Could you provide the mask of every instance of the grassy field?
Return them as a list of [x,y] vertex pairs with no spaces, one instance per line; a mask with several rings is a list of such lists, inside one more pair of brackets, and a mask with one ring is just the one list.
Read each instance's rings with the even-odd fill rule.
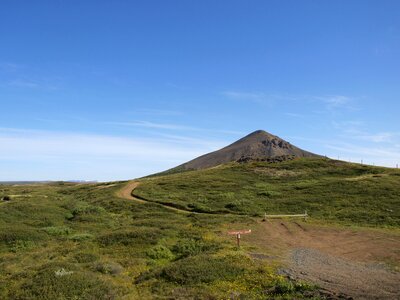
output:
[[[0,299],[231,299],[295,299],[308,298],[319,299],[320,295],[317,288],[311,284],[289,280],[277,274],[277,264],[270,260],[254,260],[250,254],[260,250],[256,244],[245,243],[241,249],[236,248],[233,238],[226,235],[227,229],[260,228],[259,216],[265,213],[301,213],[306,209],[316,222],[394,228],[399,228],[400,174],[399,170],[364,166],[322,159],[302,159],[276,164],[261,163],[232,164],[211,169],[142,179],[134,193],[153,202],[141,203],[114,196],[126,183],[122,182],[91,184],[61,183],[29,185],[0,185],[0,273]],[[159,202],[189,211],[209,213],[182,213],[168,209]]]
[[159,202],[187,210],[199,212],[242,214],[260,216],[265,212],[269,214],[282,213],[302,213],[306,210],[313,218],[323,221],[354,225],[381,227],[400,227],[400,170],[354,164],[326,159],[312,159],[308,158],[278,163],[257,162],[242,164],[235,163],[205,170],[184,172],[165,176],[151,177],[142,180],[141,185],[135,190],[134,194],[147,200]]
[[22,186],[0,185],[0,220],[0,299],[176,299],[224,299],[228,298],[255,299],[286,299],[314,297],[313,286],[305,283],[290,281],[277,274],[274,266],[261,261],[255,261],[247,254],[248,248],[237,249],[232,239],[225,235],[225,228],[255,222],[248,216],[184,214],[175,212],[156,204],[141,204],[118,198],[114,194],[125,183],[91,184],[82,185],[62,183],[44,185]]

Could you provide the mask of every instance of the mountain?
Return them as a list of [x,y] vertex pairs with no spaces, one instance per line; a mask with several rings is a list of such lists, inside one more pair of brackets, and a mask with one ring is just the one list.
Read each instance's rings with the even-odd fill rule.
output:
[[175,168],[177,170],[196,170],[208,168],[227,163],[237,161],[237,162],[256,161],[270,161],[272,162],[289,160],[302,157],[320,157],[320,156],[301,149],[278,137],[263,130],[258,130],[227,146],[219,150],[209,153],[194,159]]

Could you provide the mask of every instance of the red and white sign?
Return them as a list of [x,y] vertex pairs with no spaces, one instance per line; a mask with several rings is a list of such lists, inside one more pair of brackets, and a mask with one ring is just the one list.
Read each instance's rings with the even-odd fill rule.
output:
[[227,233],[231,235],[235,235],[246,234],[251,233],[251,232],[250,228],[249,230],[244,230],[234,231],[230,231]]
[[237,245],[239,249],[240,245],[240,242],[241,234],[246,234],[251,233],[251,232],[250,228],[249,230],[245,230],[233,231],[229,231],[228,234],[231,235],[236,235],[237,241]]

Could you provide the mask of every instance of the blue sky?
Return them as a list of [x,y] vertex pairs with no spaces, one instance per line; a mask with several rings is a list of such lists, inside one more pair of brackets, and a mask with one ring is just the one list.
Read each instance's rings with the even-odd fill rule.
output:
[[304,149],[335,158],[392,167],[400,162],[400,32],[400,1],[239,1],[235,0],[169,1],[30,1],[6,0],[0,2],[0,180],[57,180],[80,179],[110,180],[134,178],[172,167],[199,155],[219,148],[254,130],[263,129],[279,136]]

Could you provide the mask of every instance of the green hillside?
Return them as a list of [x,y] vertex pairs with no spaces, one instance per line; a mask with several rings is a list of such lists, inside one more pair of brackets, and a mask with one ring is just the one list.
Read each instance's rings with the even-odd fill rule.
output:
[[[57,183],[32,185],[0,185],[0,299],[226,299],[226,295],[234,295],[243,299],[323,299],[318,288],[313,285],[276,275],[280,262],[274,259],[258,259],[254,253],[270,254],[266,248],[258,248],[262,243],[260,218],[253,218],[264,213],[300,213],[307,210],[315,221],[384,227],[399,227],[400,171],[392,169],[364,166],[323,159],[299,159],[280,163],[255,162],[242,164],[234,163],[210,169],[142,179],[134,192],[149,202],[118,198],[115,193],[125,186],[125,182],[90,184]],[[239,250],[227,230],[253,228],[252,236],[245,238],[243,247]],[[169,205],[188,211],[203,212],[198,214],[170,210]]]
[[150,201],[158,202],[183,209],[198,212],[241,214],[260,216],[265,212],[269,214],[280,213],[302,213],[306,210],[314,218],[326,221],[367,226],[390,227],[400,227],[400,170],[354,164],[322,158],[304,158],[278,163],[256,162],[239,164],[233,163],[205,170],[191,171],[143,179],[140,186],[134,191],[134,195]]
[[237,249],[232,239],[225,234],[225,226],[231,224],[256,224],[253,219],[242,216],[211,216],[180,213],[153,203],[141,203],[116,197],[114,193],[127,183],[87,184],[76,184],[58,183],[44,185],[20,186],[0,185],[0,299],[158,299],[225,299],[227,294],[232,293],[248,299],[301,299],[317,293],[311,285],[289,280],[275,273],[276,269],[271,263],[255,261],[247,254],[246,249]]

